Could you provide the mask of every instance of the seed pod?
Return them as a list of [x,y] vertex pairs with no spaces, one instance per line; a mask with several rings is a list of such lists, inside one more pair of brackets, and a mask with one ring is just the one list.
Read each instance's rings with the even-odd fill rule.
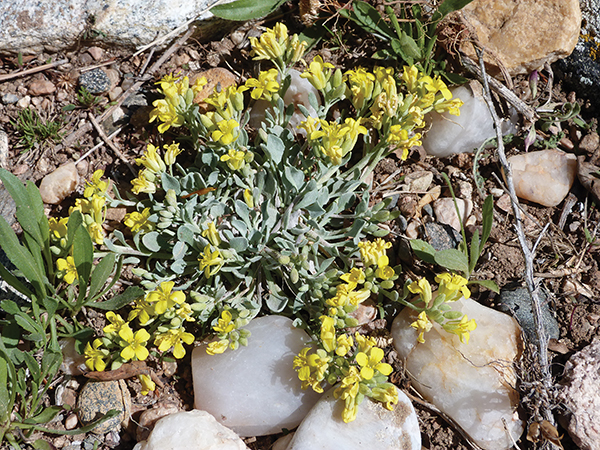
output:
[[293,284],[296,284],[299,280],[299,274],[296,268],[294,267],[292,267],[290,274],[290,279]]

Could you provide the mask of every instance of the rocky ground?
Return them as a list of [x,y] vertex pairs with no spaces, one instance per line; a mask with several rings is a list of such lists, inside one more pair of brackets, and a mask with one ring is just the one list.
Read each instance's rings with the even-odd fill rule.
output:
[[[210,41],[188,39],[157,67],[152,67],[166,48],[134,55],[130,49],[98,46],[97,42],[81,39],[70,50],[33,56],[0,55],[0,164],[22,179],[37,182],[65,162],[76,160],[79,177],[88,180],[96,169],[104,169],[106,176],[118,184],[127,185],[132,178],[131,165],[150,141],[160,140],[155,125],[148,123],[149,106],[157,96],[154,82],[166,74],[176,72],[192,75],[214,67],[228,68],[239,79],[244,79],[255,70],[249,54],[248,36],[255,34],[258,25],[272,25],[279,17],[266,22],[248,23]],[[534,262],[535,279],[544,287],[551,325],[558,329],[558,338],[551,339],[549,345],[550,369],[557,388],[561,381],[564,365],[571,356],[591,343],[600,326],[600,242],[597,236],[600,214],[588,189],[576,181],[568,198],[557,207],[544,207],[531,203],[523,204],[525,234],[530,243],[539,240]],[[142,396],[137,381],[125,380],[124,387],[131,395],[131,423],[124,430],[103,435],[99,447],[94,447],[95,436],[82,435],[48,438],[53,448],[130,449],[145,432],[143,427],[153,419],[140,414],[150,407],[158,405],[167,410],[190,410],[193,406],[189,353],[184,360],[157,365],[157,374],[165,385],[152,396]],[[490,240],[473,278],[492,279],[502,288],[512,285],[524,286],[524,258],[513,226],[514,220],[509,201],[499,181],[500,171],[496,155],[492,149],[479,161],[479,171],[485,181],[485,188],[495,193],[494,226]],[[382,197],[391,192],[411,173],[425,171],[433,174],[433,185],[446,189],[440,173],[448,173],[454,185],[473,192],[475,215],[484,201],[477,193],[472,175],[473,154],[462,154],[447,158],[433,158],[417,147],[404,163],[395,154],[381,161],[375,173],[373,185]],[[571,121],[561,123],[566,135],[556,139],[558,147],[582,155],[590,161],[600,160],[600,145],[597,132],[598,109],[556,80],[553,88],[554,98],[581,104],[585,128]],[[345,23],[332,21],[330,26],[338,33],[325,37],[313,52],[341,67],[366,63],[379,43],[363,31],[359,33]],[[413,396],[420,422],[424,449],[462,449],[473,448],[454,426],[418,399],[399,361],[395,361],[397,372],[394,382]],[[546,389],[533,381],[529,368],[536,366],[535,344],[531,342],[518,365],[523,418],[527,420],[542,406],[549,407],[560,417],[565,407],[554,400],[554,395],[537,395],[535,390]],[[422,206],[423,193],[410,193],[397,199],[396,208],[401,210],[405,222],[422,215],[424,222],[435,222],[429,205]],[[409,273],[423,274],[430,269],[407,253],[407,234],[401,231],[395,240],[394,251]],[[67,383],[67,378],[58,379],[53,395],[67,395],[66,402],[76,403],[85,378],[77,376]],[[28,138],[19,124],[27,107],[35,114],[34,118],[46,131],[54,124],[46,139],[38,136]],[[62,217],[83,190],[81,184],[74,195],[57,205],[47,207],[48,216]],[[482,304],[499,309],[500,300],[496,294],[483,290],[473,295]],[[245,439],[249,448],[268,450],[276,436]],[[516,76],[512,92],[521,97],[526,97],[527,81],[526,76]],[[289,28],[299,30],[302,26],[295,11],[291,8],[286,16]],[[577,448],[562,426],[558,425],[564,449]],[[522,149],[522,137],[508,145],[507,154],[516,154]],[[74,421],[67,415],[52,425],[70,429]],[[518,448],[535,448],[549,439],[546,435],[537,445],[522,438]],[[6,190],[0,192],[0,208],[9,209]],[[88,320],[99,330],[103,324],[91,312]],[[116,211],[108,222],[116,226],[123,217]],[[80,79],[82,75],[98,73],[99,68],[106,74]],[[81,94],[80,87],[86,83],[92,94]],[[407,229],[399,223],[389,224],[398,230]],[[122,103],[123,93],[131,89],[131,95]],[[147,80],[141,77],[154,69]],[[431,240],[437,236],[421,236]]]

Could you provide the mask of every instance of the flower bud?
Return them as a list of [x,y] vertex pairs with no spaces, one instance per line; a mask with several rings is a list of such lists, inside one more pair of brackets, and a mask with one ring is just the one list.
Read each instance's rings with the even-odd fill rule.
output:
[[165,197],[165,202],[168,206],[170,210],[171,206],[173,208],[177,207],[177,196],[174,190],[172,189],[168,189],[166,194]]
[[278,259],[278,262],[282,265],[286,265],[290,263],[290,257],[286,255],[280,255]]
[[170,324],[173,329],[176,329],[180,327],[182,322],[181,318],[177,317],[173,317],[175,318],[171,319]]
[[344,323],[345,321],[345,327],[349,327],[347,328],[353,327],[357,327],[359,323],[357,319],[353,317],[346,317]]
[[292,267],[290,274],[290,281],[294,284],[298,283],[299,279],[299,274],[296,268],[294,267]]
[[532,98],[535,99],[537,95],[537,84],[539,80],[539,74],[537,70],[535,70],[530,74],[529,79],[529,85],[531,92]]
[[394,282],[390,280],[385,280],[380,283],[381,288],[388,290],[393,288],[394,286]]
[[335,70],[335,71],[332,78],[332,85],[335,89],[336,88],[341,85],[343,78],[343,76],[341,71],[339,68]]

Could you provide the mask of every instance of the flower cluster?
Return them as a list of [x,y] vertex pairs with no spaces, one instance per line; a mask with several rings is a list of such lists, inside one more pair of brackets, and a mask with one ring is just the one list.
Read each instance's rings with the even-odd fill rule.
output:
[[418,342],[425,343],[424,334],[432,329],[433,325],[431,321],[438,323],[445,331],[457,335],[462,343],[469,344],[470,332],[476,329],[477,325],[474,319],[469,320],[467,316],[458,311],[453,310],[449,304],[463,298],[470,298],[470,292],[467,286],[468,280],[459,275],[447,273],[441,273],[434,278],[439,284],[435,297],[428,279],[423,278],[408,285],[408,289],[411,293],[420,295],[417,299],[407,305],[419,313],[417,319],[410,325],[418,331]]
[[320,317],[320,332],[318,336],[316,350],[312,347],[305,347],[294,360],[294,366],[304,389],[310,388],[319,393],[323,392],[323,383],[334,384],[340,382],[333,395],[344,402],[343,420],[348,423],[356,418],[357,408],[366,396],[382,402],[389,410],[398,400],[396,388],[386,380],[393,368],[383,361],[384,351],[376,345],[374,338],[364,336],[356,332],[353,337],[345,332],[345,328],[358,326],[358,322],[352,315],[361,304],[381,289],[393,288],[393,282],[397,277],[395,270],[390,267],[386,251],[392,245],[378,238],[374,241],[364,241],[359,243],[360,255],[364,268],[353,268],[339,277],[340,283],[336,286],[335,294],[325,302],[328,307],[328,314]]
[[182,151],[177,143],[163,146],[164,153],[164,157],[161,157],[158,151],[158,148],[151,144],[148,144],[142,157],[135,160],[138,165],[144,166],[144,169],[138,173],[138,177],[132,180],[132,191],[134,194],[145,193],[152,194],[156,192],[156,184],[161,178],[162,173],[166,172],[168,166],[170,174],[172,171],[172,166],[176,163],[176,158]]
[[307,48],[307,42],[299,40],[296,34],[289,36],[287,28],[283,23],[277,23],[273,29],[268,29],[258,38],[254,37],[250,37],[252,48],[251,56],[256,60],[268,60],[272,61],[280,72],[284,72],[287,68],[300,60]]
[[[206,352],[211,355],[223,353],[228,348],[234,350],[238,348],[240,344],[246,346],[250,335],[250,331],[240,328],[249,323],[247,311],[244,311],[242,314],[229,308],[222,311],[221,316],[215,321],[217,322],[212,328],[217,336],[216,340],[208,344]],[[234,320],[234,315],[237,316]]]

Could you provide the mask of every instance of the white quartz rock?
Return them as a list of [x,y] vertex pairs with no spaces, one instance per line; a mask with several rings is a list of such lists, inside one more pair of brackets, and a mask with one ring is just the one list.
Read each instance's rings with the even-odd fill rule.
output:
[[520,198],[550,207],[559,205],[569,192],[577,175],[577,156],[555,149],[550,149],[511,156],[508,161],[511,166],[516,195]]
[[392,412],[388,410],[381,404],[366,398],[359,407],[356,420],[345,424],[342,419],[343,402],[334,398],[333,393],[334,389],[330,389],[313,408],[298,428],[286,450],[330,450],[334,449],[355,450],[363,449],[392,450],[398,449],[415,450],[421,450],[421,438],[417,416],[409,399],[404,393],[398,390],[399,401]]
[[218,423],[213,416],[204,411],[194,410],[186,412],[181,412],[169,415],[158,420],[148,439],[140,442],[135,446],[133,450],[247,450],[246,445],[233,431]]
[[301,390],[301,383],[293,366],[293,359],[311,339],[305,331],[293,327],[291,320],[282,316],[271,315],[255,319],[245,328],[251,332],[247,347],[241,346],[235,351],[227,350],[224,354],[210,355],[206,354],[206,344],[195,348],[192,355],[192,368],[195,398],[195,407],[209,412],[222,424],[232,429],[241,436],[258,436],[279,433],[283,428],[290,429],[296,427],[320,397],[313,390]]
[[[447,112],[440,114],[434,111],[429,114],[431,127],[422,140],[423,146],[428,154],[437,157],[445,157],[455,154],[474,151],[489,138],[496,137],[496,132],[493,126],[493,120],[484,99],[480,95],[474,94],[469,87],[461,86],[451,90],[453,97],[461,99],[464,103],[460,110],[460,116],[451,115]],[[503,127],[503,134],[507,133],[512,129],[512,125],[506,123]]]
[[[433,209],[437,219],[441,223],[449,225],[458,231],[461,231],[461,222],[457,214],[453,199],[451,198],[438,198],[433,204]],[[471,213],[473,205],[471,200],[465,200],[457,198],[456,203],[462,219],[462,223],[466,224],[467,219]]]
[[478,445],[485,449],[500,450],[512,448],[512,442],[506,434],[503,422],[503,418],[513,438],[517,441],[525,428],[516,411],[519,401],[518,392],[510,386],[515,386],[516,380],[512,363],[521,351],[522,344],[520,327],[513,318],[505,314],[483,306],[472,300],[464,298],[450,304],[454,310],[458,310],[477,321],[477,328],[471,332],[468,345],[461,343],[458,336],[446,332],[435,322],[431,330],[424,335],[425,343],[417,343],[418,331],[409,325],[416,320],[416,312],[406,307],[396,318],[391,329],[395,347],[401,359],[406,358],[406,370],[414,377],[413,385],[425,398],[451,417],[465,430]]
[[[310,91],[314,94],[318,104],[320,105],[320,95],[317,89],[307,79],[300,77],[300,72],[294,69],[290,69],[291,83],[283,98],[284,103],[286,106],[293,103],[296,107],[292,115],[288,127],[296,134],[306,135],[305,130],[297,128],[306,118],[297,105],[302,105],[307,108],[310,116],[316,118],[317,114],[314,108],[310,105],[309,96]],[[271,110],[270,103],[264,100],[258,100],[251,109],[249,124],[254,128],[259,128],[261,123],[265,118],[265,113],[267,109]]]
[[43,178],[39,188],[42,199],[45,203],[52,204],[58,204],[74,191],[79,181],[79,177],[76,166],[74,162],[71,162],[59,167],[55,170]]

